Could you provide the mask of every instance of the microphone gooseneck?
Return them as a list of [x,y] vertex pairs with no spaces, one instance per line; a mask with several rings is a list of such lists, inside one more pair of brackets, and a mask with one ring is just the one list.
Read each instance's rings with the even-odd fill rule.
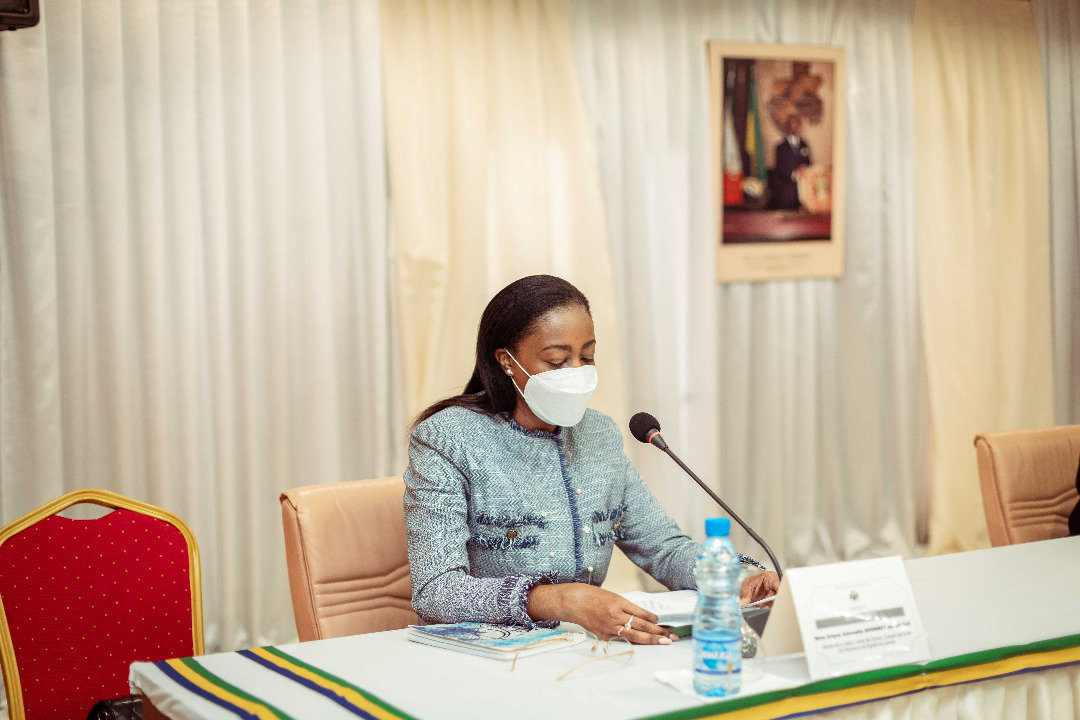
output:
[[718,504],[724,509],[726,513],[740,525],[757,544],[763,548],[773,564],[778,577],[782,579],[783,575],[781,567],[775,555],[765,541],[746,523],[681,460],[670,448],[660,433],[660,424],[650,413],[638,412],[630,419],[629,427],[632,435],[641,442],[654,445],[666,453],[670,457]]

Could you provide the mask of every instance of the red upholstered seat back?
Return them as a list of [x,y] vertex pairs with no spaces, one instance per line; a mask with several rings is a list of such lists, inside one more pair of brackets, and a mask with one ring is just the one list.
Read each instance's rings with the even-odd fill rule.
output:
[[95,520],[75,520],[51,514],[0,544],[0,594],[12,640],[27,718],[85,718],[95,700],[128,694],[128,666],[134,660],[156,660],[195,655],[188,544],[180,531],[168,522],[127,509],[117,509]]

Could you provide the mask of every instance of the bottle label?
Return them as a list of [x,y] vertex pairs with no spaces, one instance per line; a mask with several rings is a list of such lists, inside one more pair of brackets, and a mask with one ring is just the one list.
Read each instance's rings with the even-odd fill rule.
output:
[[739,674],[741,670],[741,643],[738,637],[727,633],[723,633],[716,637],[694,638],[697,645],[697,660],[695,669],[700,674],[714,676],[726,676]]

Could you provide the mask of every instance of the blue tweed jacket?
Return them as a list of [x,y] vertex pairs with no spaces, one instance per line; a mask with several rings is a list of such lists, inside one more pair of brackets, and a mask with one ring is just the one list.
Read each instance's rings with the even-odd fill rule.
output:
[[473,621],[534,626],[525,609],[528,592],[537,582],[583,582],[600,585],[605,578],[614,545],[618,545],[632,561],[670,589],[695,588],[693,572],[697,548],[660,506],[623,452],[622,437],[613,419],[590,409],[578,424],[552,433],[526,430],[509,418],[488,416],[465,408],[453,407],[444,409],[417,426],[411,436],[404,503],[414,608],[424,621],[434,623]]

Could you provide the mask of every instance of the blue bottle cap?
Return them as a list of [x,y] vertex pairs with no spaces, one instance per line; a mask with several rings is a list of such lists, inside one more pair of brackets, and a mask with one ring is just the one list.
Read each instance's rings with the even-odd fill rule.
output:
[[708,537],[727,537],[730,533],[730,520],[727,518],[707,518],[705,521],[705,532]]

